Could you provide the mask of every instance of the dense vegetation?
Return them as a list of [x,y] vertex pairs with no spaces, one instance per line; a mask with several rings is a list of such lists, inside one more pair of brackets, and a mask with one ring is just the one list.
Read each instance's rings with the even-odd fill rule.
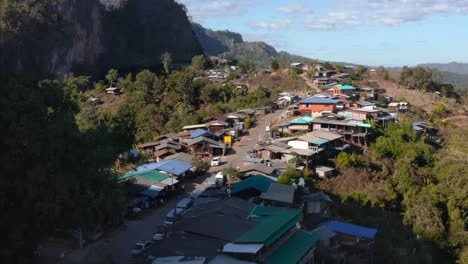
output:
[[453,85],[448,83],[443,83],[436,79],[434,75],[432,70],[421,67],[410,68],[405,66],[402,70],[400,77],[400,83],[406,86],[410,89],[414,89],[421,90],[427,92],[440,92],[442,96],[449,97],[456,97],[455,89]]
[[123,192],[109,168],[120,149],[113,144],[114,139],[108,128],[91,129],[84,133],[79,131],[73,116],[78,110],[78,106],[74,103],[74,98],[87,83],[87,79],[68,76],[64,82],[49,80],[40,81],[14,80],[2,82],[2,96],[0,102],[0,110],[2,125],[0,175],[0,202],[2,214],[0,224],[0,229],[3,236],[0,257],[1,263],[15,263],[30,254],[42,240],[59,230],[76,231],[80,229],[85,232],[98,232],[104,228],[120,224],[125,203]]
[[[439,149],[428,143],[412,129],[409,119],[398,124],[392,124],[371,146],[364,156],[340,154],[338,161],[343,174],[337,178],[320,183],[319,186],[342,197],[344,204],[341,213],[342,217],[356,219],[361,222],[378,227],[381,234],[380,238],[386,246],[382,248],[383,252],[382,261],[387,263],[396,261],[400,263],[439,263],[445,259],[426,242],[431,242],[441,249],[447,250],[461,261],[466,261],[466,253],[468,246],[467,218],[468,214],[468,170],[466,164],[468,150],[466,129],[451,134]],[[407,246],[416,249],[412,252],[398,253],[406,239]],[[417,237],[413,236],[405,226],[409,226]],[[399,211],[402,215],[402,220],[397,216]]]
[[[36,246],[59,230],[74,232],[80,229],[86,233],[91,234],[121,223],[125,200],[124,192],[116,180],[116,158],[131,148],[134,144],[155,139],[158,135],[168,132],[179,132],[182,126],[202,122],[207,116],[267,104],[276,93],[261,86],[248,93],[230,84],[224,85],[194,78],[204,65],[198,57],[194,57],[193,66],[186,69],[159,76],[148,70],[142,70],[134,76],[128,73],[123,79],[116,70],[110,70],[105,80],[92,83],[89,76],[64,75],[63,81],[52,80],[34,81],[11,79],[2,83],[2,96],[0,106],[3,123],[1,142],[2,150],[0,168],[0,203],[2,207],[2,218],[0,229],[5,237],[0,253],[0,257],[10,263],[27,252],[32,252]],[[124,91],[124,95],[116,96],[105,95],[103,90],[111,84],[116,84]],[[88,99],[95,97],[101,98],[102,104]]]

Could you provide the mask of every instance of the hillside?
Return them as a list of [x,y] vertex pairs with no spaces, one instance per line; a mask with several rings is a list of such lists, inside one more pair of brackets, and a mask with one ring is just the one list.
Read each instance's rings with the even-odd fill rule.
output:
[[[427,112],[431,112],[437,104],[443,103],[447,105],[451,110],[455,110],[455,103],[445,100],[444,100],[437,95],[433,93],[426,93],[426,92],[409,89],[392,80],[388,80],[378,79],[377,81],[374,79],[368,80],[373,83],[377,83],[378,88],[386,90],[386,94],[395,98],[400,98],[411,103],[413,105],[419,106]],[[368,85],[367,81],[362,83],[359,83],[359,85],[364,87]]]
[[183,6],[172,0],[135,0],[131,1],[121,0],[108,1],[100,0],[57,0],[35,1],[7,1],[1,0],[2,19],[2,36],[0,44],[2,48],[2,55],[0,59],[1,76],[11,73],[24,73],[40,76],[44,75],[61,76],[69,71],[94,75],[102,73],[111,68],[132,70],[144,67],[153,68],[159,67],[161,54],[167,51],[171,54],[173,62],[189,62],[194,55],[202,53],[201,46],[193,32]]

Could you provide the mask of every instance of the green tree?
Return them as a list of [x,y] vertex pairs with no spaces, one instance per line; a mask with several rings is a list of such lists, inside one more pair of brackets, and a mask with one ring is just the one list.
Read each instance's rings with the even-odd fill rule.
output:
[[197,55],[192,58],[192,66],[193,70],[197,72],[201,72],[205,69],[206,61],[204,55]]
[[447,111],[447,109],[445,105],[441,103],[435,106],[432,112],[432,119],[438,120],[438,119],[442,118],[446,115]]
[[356,155],[355,153],[349,154],[345,152],[340,152],[337,157],[337,167],[341,169],[345,169],[351,167],[357,167],[364,166],[365,164],[364,158],[361,156]]
[[165,89],[163,80],[159,79],[154,73],[148,70],[141,70],[136,76],[135,87],[137,91],[142,93],[144,94],[146,99],[161,97],[163,94]]
[[282,184],[286,184],[290,185],[300,178],[301,176],[301,175],[295,168],[289,167],[284,171],[283,171],[279,177],[278,178],[278,183]]
[[172,62],[172,57],[170,53],[166,51],[166,52],[163,53],[160,58],[163,66],[164,72],[167,74],[169,74],[170,70],[170,66]]
[[274,60],[271,62],[270,69],[274,72],[276,72],[279,68],[279,64],[278,60]]
[[192,164],[197,170],[199,172],[202,174],[204,174],[208,171],[210,167],[210,163],[207,161],[206,161],[199,157],[194,157],[192,160]]
[[1,100],[0,105],[0,114],[4,128],[0,144],[4,147],[5,152],[0,155],[0,174],[9,181],[0,181],[1,202],[3,215],[0,224],[0,229],[9,242],[3,245],[0,257],[5,263],[29,263],[18,258],[31,254],[39,242],[47,238],[57,229],[70,230],[81,228],[85,231],[120,224],[122,220],[122,213],[125,207],[125,198],[123,188],[117,182],[109,167],[119,150],[106,139],[112,137],[105,131],[97,129],[84,133],[78,130],[74,117],[73,103],[64,90],[64,83],[51,80],[45,80],[38,83],[17,79],[2,83],[5,98],[15,98],[15,100]]
[[109,84],[111,86],[115,85],[119,77],[119,75],[118,71],[114,69],[110,69],[105,77]]

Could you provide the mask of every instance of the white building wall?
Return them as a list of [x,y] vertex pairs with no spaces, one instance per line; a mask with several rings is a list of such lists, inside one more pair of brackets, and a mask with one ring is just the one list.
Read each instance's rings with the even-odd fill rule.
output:
[[297,149],[309,149],[309,143],[304,141],[300,141],[292,140],[293,141],[289,141],[288,144],[290,146]]

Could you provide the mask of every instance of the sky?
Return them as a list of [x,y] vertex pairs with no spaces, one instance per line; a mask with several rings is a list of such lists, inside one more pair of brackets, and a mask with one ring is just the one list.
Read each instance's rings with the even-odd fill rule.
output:
[[316,59],[345,62],[376,66],[380,65],[389,66],[413,66],[420,63],[429,63],[468,62],[468,0],[176,0],[186,6],[192,21],[202,24],[204,27],[216,30],[228,30],[241,33],[246,41],[264,41],[279,50]]

